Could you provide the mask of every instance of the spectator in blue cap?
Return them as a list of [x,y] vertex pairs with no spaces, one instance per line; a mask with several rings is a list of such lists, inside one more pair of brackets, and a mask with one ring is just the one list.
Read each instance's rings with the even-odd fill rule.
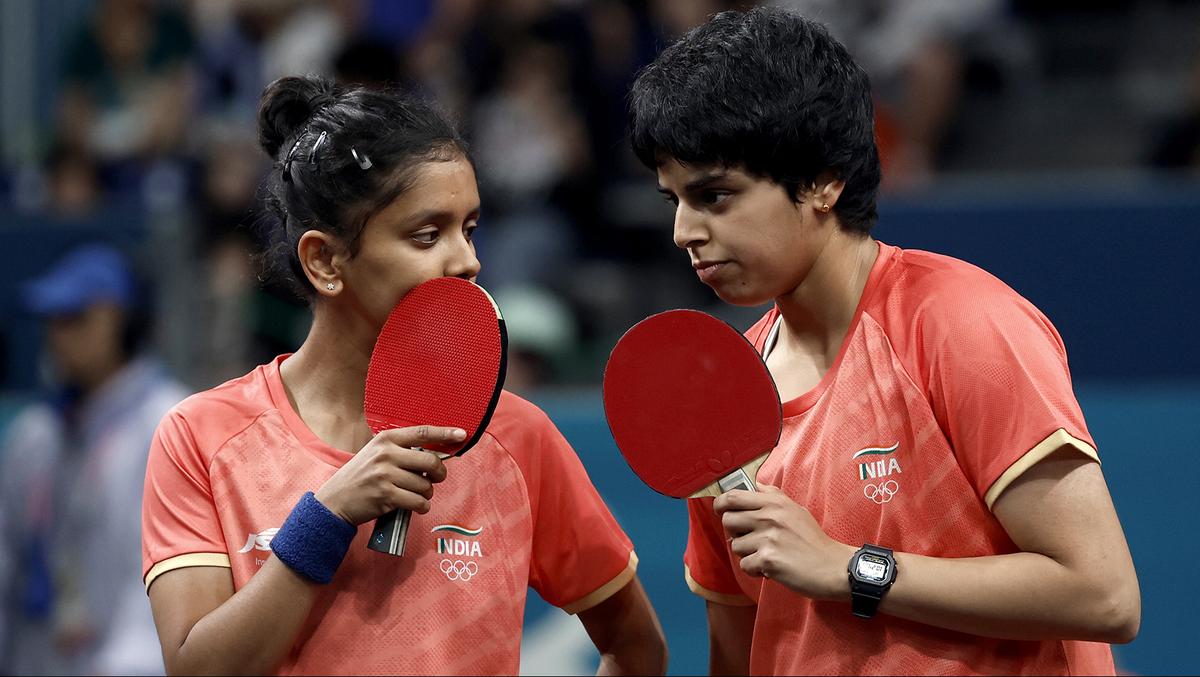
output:
[[123,256],[115,249],[106,245],[86,245],[72,251],[43,275],[24,284],[22,290],[23,304],[28,311],[45,319],[47,344],[59,379],[71,390],[85,392],[98,387],[119,370],[137,353],[146,334],[145,317],[138,302],[134,277]]
[[0,442],[0,511],[7,515],[0,549],[11,557],[9,581],[0,580],[0,599],[9,600],[0,615],[7,618],[6,637],[0,638],[0,673],[85,674],[162,674],[163,668],[155,629],[140,578],[140,506],[149,441],[161,416],[187,394],[143,348],[148,336],[148,315],[133,272],[125,257],[112,246],[92,243],[72,250],[42,275],[21,286],[22,306],[45,321],[46,346],[58,395],[51,404],[31,405],[15,419]]

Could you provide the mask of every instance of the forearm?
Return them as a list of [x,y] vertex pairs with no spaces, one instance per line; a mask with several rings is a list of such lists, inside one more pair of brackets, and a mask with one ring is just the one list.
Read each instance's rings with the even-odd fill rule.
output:
[[[1023,640],[1072,639],[1116,643],[1129,641],[1136,630],[1136,610],[1130,608],[1130,597],[1106,582],[1098,580],[1044,555],[1026,551],[1004,555],[956,559],[927,557],[896,552],[897,580],[880,604],[881,613],[961,632],[997,638]],[[848,580],[840,598],[849,602],[850,590]]]
[[709,675],[748,675],[754,625],[757,613],[757,606],[731,606],[710,602],[706,602],[709,630],[709,644],[710,648]]
[[666,650],[665,645],[646,636],[638,637],[629,637],[619,640],[602,653],[599,667],[596,674],[600,676],[621,675],[663,675],[666,671]]
[[667,649],[661,625],[638,579],[634,577],[631,581],[607,599],[591,609],[580,612],[579,618],[602,657],[597,675],[665,675],[667,664]]
[[293,644],[312,607],[319,587],[290,569],[272,555],[247,585],[197,622],[191,629],[181,644],[173,652],[164,650],[168,674],[266,674],[275,670]]

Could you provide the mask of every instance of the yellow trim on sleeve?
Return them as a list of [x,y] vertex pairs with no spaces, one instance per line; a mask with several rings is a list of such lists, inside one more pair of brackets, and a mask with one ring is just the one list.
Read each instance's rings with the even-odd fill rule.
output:
[[596,590],[582,598],[574,602],[561,607],[566,613],[574,615],[587,610],[604,601],[620,590],[632,580],[635,575],[638,563],[638,559],[635,552],[631,551],[628,564],[619,574]]
[[757,603],[750,598],[742,594],[733,594],[721,593],[707,589],[696,581],[692,576],[687,565],[684,565],[685,580],[689,588],[692,592],[708,601],[728,606],[753,606]]
[[156,578],[166,572],[181,568],[202,566],[231,568],[231,563],[227,553],[188,553],[170,558],[156,563],[147,573],[144,581],[147,592]]
[[1030,450],[1010,466],[993,484],[986,493],[984,500],[990,511],[995,501],[1007,487],[1030,468],[1054,452],[1064,447],[1070,447],[1099,463],[1098,453],[1091,445],[1067,433],[1065,429],[1060,428]]

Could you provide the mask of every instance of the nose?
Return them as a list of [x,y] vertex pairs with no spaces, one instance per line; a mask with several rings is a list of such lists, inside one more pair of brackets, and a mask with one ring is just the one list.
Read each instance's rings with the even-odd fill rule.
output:
[[448,260],[445,272],[446,277],[459,277],[465,279],[473,279],[479,275],[481,265],[476,255],[474,244],[461,233],[456,239]]
[[708,237],[702,215],[691,209],[681,202],[676,208],[673,230],[673,239],[676,246],[682,249],[689,249],[701,246],[707,242]]

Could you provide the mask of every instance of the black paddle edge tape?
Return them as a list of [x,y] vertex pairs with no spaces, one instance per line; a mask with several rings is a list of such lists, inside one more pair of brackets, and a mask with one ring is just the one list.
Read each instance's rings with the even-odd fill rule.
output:
[[454,455],[459,456],[466,453],[470,449],[477,444],[484,434],[496,409],[504,386],[507,369],[508,355],[508,339],[505,321],[498,315],[497,320],[500,339],[500,358],[496,384],[488,406],[474,434]]
[[[610,351],[609,359],[606,363],[605,373],[607,373],[607,363],[611,362],[612,356],[621,340],[641,323],[658,315],[673,312],[683,311],[703,314],[713,318],[726,325],[740,338],[744,341],[759,358],[761,365],[776,396],[775,400],[781,423],[783,419],[782,404],[776,384],[767,367],[762,355],[750,340],[746,338],[745,333],[741,331],[725,320],[707,312],[689,308],[678,308],[659,312],[645,318],[627,329]],[[689,500],[690,494],[701,490],[716,482],[710,482],[689,491],[689,496],[676,496],[662,492],[656,489],[643,479],[630,464],[624,453],[621,453],[616,441],[616,437],[605,406],[605,419],[606,425],[622,459],[633,474],[646,486],[656,493],[671,499],[680,499]],[[763,453],[768,454],[777,446],[782,435],[782,423],[777,432],[774,445]],[[602,390],[601,397],[603,406],[605,402],[602,376]],[[752,480],[757,481],[755,476]]]

